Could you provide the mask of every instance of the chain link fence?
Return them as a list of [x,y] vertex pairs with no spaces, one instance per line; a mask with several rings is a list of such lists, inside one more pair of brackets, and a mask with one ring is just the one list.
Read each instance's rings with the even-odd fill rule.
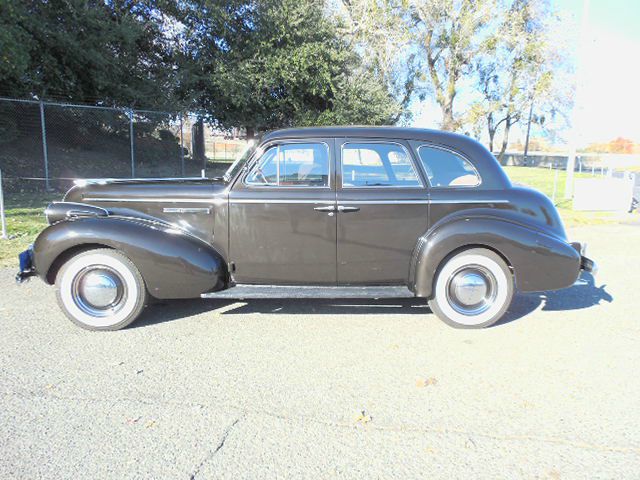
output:
[[67,104],[62,103],[0,98],[0,168],[3,174],[5,191],[65,190],[78,178],[120,178],[191,177],[219,173],[224,167],[218,162],[231,162],[246,145],[246,141],[211,128],[195,115],[181,112],[166,112]]

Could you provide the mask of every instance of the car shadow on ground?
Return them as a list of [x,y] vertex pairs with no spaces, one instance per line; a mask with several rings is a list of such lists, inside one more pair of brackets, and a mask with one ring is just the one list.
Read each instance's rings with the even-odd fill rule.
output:
[[606,285],[596,286],[594,277],[589,273],[583,272],[577,282],[571,287],[561,290],[531,293],[521,293],[517,295],[507,313],[495,326],[501,325],[512,322],[529,314],[537,309],[542,305],[541,311],[566,311],[583,309],[598,305],[602,302],[612,303],[614,297],[606,291]]
[[[302,315],[385,315],[396,314],[424,315],[431,312],[425,299],[417,298],[379,299],[366,298],[357,299],[252,299],[242,300],[220,299],[195,299],[158,302],[147,307],[138,321],[130,327],[137,328],[181,319],[209,312],[215,312],[221,315],[269,314]],[[588,308],[604,302],[612,302],[613,298],[606,290],[606,285],[596,286],[594,276],[584,272],[579,281],[570,288],[557,291],[517,294],[508,312],[496,326],[506,324],[524,317],[542,306],[542,311],[564,311]]]

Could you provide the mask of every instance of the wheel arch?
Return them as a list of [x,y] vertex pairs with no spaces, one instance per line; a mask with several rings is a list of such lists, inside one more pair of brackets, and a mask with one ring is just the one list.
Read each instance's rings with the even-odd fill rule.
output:
[[456,248],[444,257],[440,262],[434,272],[434,277],[437,275],[447,261],[457,255],[465,251],[473,249],[485,249],[491,251],[499,256],[503,260],[514,276],[515,274],[512,263],[506,255],[495,247],[491,245],[487,244],[477,243],[470,243]]
[[214,248],[197,238],[168,226],[130,219],[109,217],[111,218],[85,218],[57,223],[45,229],[37,238],[33,247],[35,268],[41,278],[49,284],[55,282],[55,275],[60,267],[72,256],[86,250],[96,248],[110,248],[121,252],[133,263],[140,272],[152,296],[161,299],[198,297],[202,293],[218,290],[225,288],[228,282],[228,271],[226,261]]
[[84,243],[72,246],[60,253],[53,261],[46,272],[43,272],[43,278],[47,284],[52,285],[54,284],[58,273],[63,265],[71,258],[85,251],[107,248],[108,249],[113,249],[113,247],[104,244],[96,243]]

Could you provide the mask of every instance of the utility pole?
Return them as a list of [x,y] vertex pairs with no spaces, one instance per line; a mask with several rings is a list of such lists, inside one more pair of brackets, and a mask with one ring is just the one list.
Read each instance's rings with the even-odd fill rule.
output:
[[582,16],[581,23],[577,58],[576,81],[576,88],[575,101],[572,113],[572,129],[570,135],[569,151],[566,168],[567,172],[565,190],[565,199],[570,199],[573,195],[574,174],[578,141],[580,136],[580,123],[582,115],[582,103],[584,71],[584,62],[586,51],[586,43],[589,18],[589,0],[583,0]]

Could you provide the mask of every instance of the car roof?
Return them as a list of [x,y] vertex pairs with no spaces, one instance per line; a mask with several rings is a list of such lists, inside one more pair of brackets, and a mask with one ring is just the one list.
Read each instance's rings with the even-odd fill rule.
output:
[[320,138],[339,138],[343,137],[395,139],[427,143],[446,148],[458,152],[471,161],[482,177],[482,188],[508,188],[511,184],[506,175],[493,155],[479,142],[467,136],[452,132],[430,129],[387,126],[329,126],[325,127],[311,127],[282,129],[266,133],[261,139],[261,143],[287,139]]
[[311,127],[282,129],[269,132],[263,136],[263,140],[272,140],[282,138],[319,137],[365,137],[388,138],[399,138],[409,140],[420,140],[424,141],[445,140],[467,140],[474,141],[466,136],[451,132],[431,129],[387,126],[327,126],[325,127]]

